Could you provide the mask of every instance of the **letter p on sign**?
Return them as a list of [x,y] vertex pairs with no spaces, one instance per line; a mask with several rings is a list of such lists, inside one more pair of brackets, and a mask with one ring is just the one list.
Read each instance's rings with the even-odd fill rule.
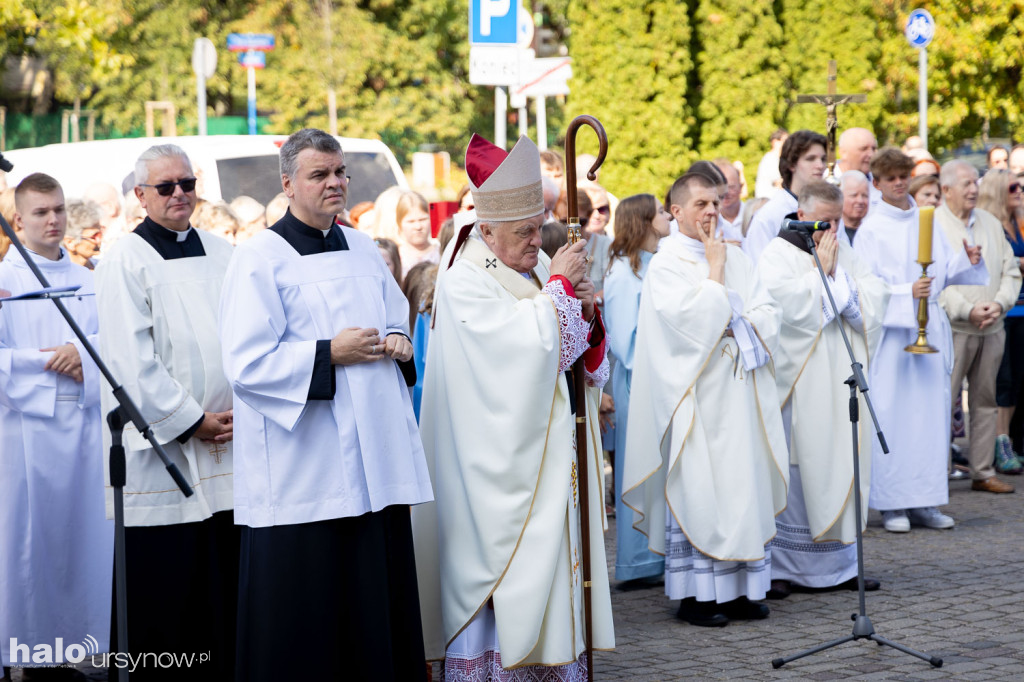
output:
[[480,31],[483,36],[491,36],[491,20],[494,18],[504,17],[508,12],[511,6],[511,0],[480,0]]

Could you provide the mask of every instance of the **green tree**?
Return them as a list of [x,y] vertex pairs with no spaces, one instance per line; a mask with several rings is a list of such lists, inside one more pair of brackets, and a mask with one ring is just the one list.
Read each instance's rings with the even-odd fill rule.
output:
[[[928,50],[928,112],[929,146],[933,152],[950,148],[961,140],[985,135],[991,131],[1007,136],[1024,123],[1024,86],[1021,76],[1024,53],[1024,0],[977,0],[969,4],[954,0],[937,0],[927,5],[936,22],[935,36]],[[887,94],[882,126],[887,140],[897,144],[917,131],[918,51],[910,47],[902,33],[909,13],[922,3],[903,0],[875,0],[879,41],[882,45],[879,67]]]
[[697,72],[700,85],[700,102],[697,109],[700,126],[699,147],[702,158],[724,157],[741,160],[748,170],[748,182],[752,182],[757,163],[766,150],[769,136],[782,119],[786,96],[786,68],[783,58],[781,28],[776,20],[772,3],[766,0],[700,0],[696,20],[699,47]]
[[[675,178],[694,160],[695,115],[687,94],[692,69],[690,16],[687,5],[665,0],[604,0],[570,5],[568,17],[572,29],[569,51],[573,64],[567,119],[582,113],[594,115],[602,122],[609,137],[608,157],[601,173],[601,183],[620,197],[647,191],[660,197]],[[580,132],[577,153],[597,153],[595,137],[585,130]]]

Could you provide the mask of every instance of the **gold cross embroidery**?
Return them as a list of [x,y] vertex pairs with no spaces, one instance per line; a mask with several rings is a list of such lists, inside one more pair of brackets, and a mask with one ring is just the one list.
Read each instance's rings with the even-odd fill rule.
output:
[[226,446],[220,443],[213,443],[208,445],[210,453],[214,458],[216,464],[222,464],[222,455],[226,454],[227,450]]

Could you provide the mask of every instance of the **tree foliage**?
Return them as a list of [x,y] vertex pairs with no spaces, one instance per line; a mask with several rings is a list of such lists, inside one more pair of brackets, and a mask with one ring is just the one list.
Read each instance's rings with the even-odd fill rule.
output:
[[[568,16],[572,31],[570,53],[573,57],[574,76],[570,83],[569,113],[573,116],[584,113],[594,115],[602,121],[609,138],[608,160],[602,170],[601,183],[620,196],[639,192],[662,192],[667,177],[671,181],[696,158],[693,152],[696,127],[694,107],[686,96],[694,64],[691,54],[691,33],[687,6],[670,0],[607,0],[603,2],[572,3]],[[597,152],[593,136],[581,130],[577,153]]]

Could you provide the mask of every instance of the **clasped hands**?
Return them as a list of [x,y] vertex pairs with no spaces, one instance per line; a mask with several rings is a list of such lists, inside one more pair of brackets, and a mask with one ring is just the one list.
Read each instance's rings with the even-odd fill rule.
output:
[[378,329],[351,327],[341,331],[331,340],[330,349],[331,363],[338,365],[351,365],[366,362],[374,362],[385,358],[389,358],[403,362],[407,361],[412,357],[413,351],[411,343],[408,338],[401,334],[389,334],[381,341]]

